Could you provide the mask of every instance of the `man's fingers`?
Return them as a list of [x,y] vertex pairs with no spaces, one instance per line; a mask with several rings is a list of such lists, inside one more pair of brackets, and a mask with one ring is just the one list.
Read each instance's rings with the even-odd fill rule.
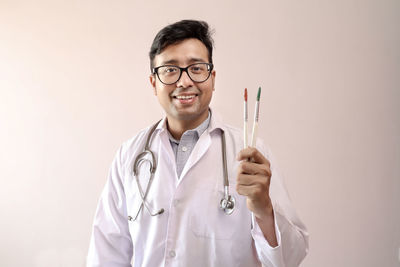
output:
[[253,185],[247,186],[241,185],[237,185],[236,188],[238,194],[248,197],[252,199],[258,199],[264,197],[267,193],[269,191],[267,191],[262,187],[258,185]]
[[265,164],[261,164],[245,161],[243,161],[239,164],[238,169],[238,174],[244,173],[242,174],[259,175],[257,174],[270,177],[271,175],[271,171],[269,167],[270,166]]
[[240,174],[239,176],[238,174],[237,183],[239,185],[248,185],[263,184],[267,184],[269,178],[264,176],[258,175]]
[[269,162],[256,148],[250,147],[249,147],[240,151],[237,157],[237,160],[241,161],[242,160],[246,160],[251,159],[252,161],[253,162],[263,164],[267,164],[269,168],[270,164]]

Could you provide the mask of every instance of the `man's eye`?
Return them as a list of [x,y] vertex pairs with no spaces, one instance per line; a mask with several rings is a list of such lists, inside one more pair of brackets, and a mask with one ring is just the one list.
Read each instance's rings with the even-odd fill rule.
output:
[[166,67],[164,71],[166,73],[174,73],[178,71],[178,69],[173,67]]
[[198,73],[204,71],[204,67],[200,66],[192,66],[190,69],[190,71],[194,73]]

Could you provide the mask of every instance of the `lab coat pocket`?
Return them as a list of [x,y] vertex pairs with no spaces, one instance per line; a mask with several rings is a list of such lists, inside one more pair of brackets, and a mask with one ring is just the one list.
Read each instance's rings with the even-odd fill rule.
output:
[[[200,194],[201,198],[201,205],[196,205],[197,209],[193,211],[190,217],[190,227],[194,235],[199,238],[204,238],[220,240],[227,240],[231,239],[235,231],[235,223],[239,219],[237,210],[238,208],[238,202],[236,201],[235,209],[232,214],[228,215],[220,208],[220,202],[224,195],[224,191],[215,189],[208,192],[203,192]],[[230,190],[233,190],[234,186],[230,186]]]

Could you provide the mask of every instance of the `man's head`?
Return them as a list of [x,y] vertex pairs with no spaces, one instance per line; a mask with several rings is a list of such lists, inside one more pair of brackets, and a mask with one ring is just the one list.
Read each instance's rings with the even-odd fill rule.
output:
[[189,20],[184,20],[168,25],[158,32],[154,39],[149,53],[150,61],[150,66],[152,70],[155,66],[154,65],[154,60],[155,56],[161,53],[167,46],[181,42],[186,39],[190,39],[192,38],[200,40],[208,50],[208,59],[209,63],[213,63],[212,59],[213,45],[213,40],[211,37],[212,32],[210,31],[207,23],[203,21]]
[[209,106],[214,88],[216,71],[213,69],[212,58],[212,41],[207,23],[198,21],[185,20],[170,25],[162,29],[155,38],[150,52],[150,56],[152,73],[150,76],[150,82],[159,101],[166,113],[169,126],[179,125],[185,128],[195,127],[207,118]]

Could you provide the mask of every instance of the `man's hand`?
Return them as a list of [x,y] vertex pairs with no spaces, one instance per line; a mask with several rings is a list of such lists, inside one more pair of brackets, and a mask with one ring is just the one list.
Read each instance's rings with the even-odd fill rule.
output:
[[255,148],[250,147],[240,151],[237,159],[242,161],[238,167],[237,184],[236,190],[239,194],[247,197],[247,206],[249,210],[253,212],[256,217],[261,219],[267,216],[272,216],[273,210],[269,194],[269,190],[271,174],[270,165],[269,161]]
[[236,189],[239,194],[247,197],[247,206],[249,210],[253,212],[260,227],[265,237],[271,246],[277,246],[274,222],[273,208],[269,194],[270,181],[271,177],[270,162],[255,148],[248,147],[240,151],[237,158],[241,162],[238,168],[237,183]]

